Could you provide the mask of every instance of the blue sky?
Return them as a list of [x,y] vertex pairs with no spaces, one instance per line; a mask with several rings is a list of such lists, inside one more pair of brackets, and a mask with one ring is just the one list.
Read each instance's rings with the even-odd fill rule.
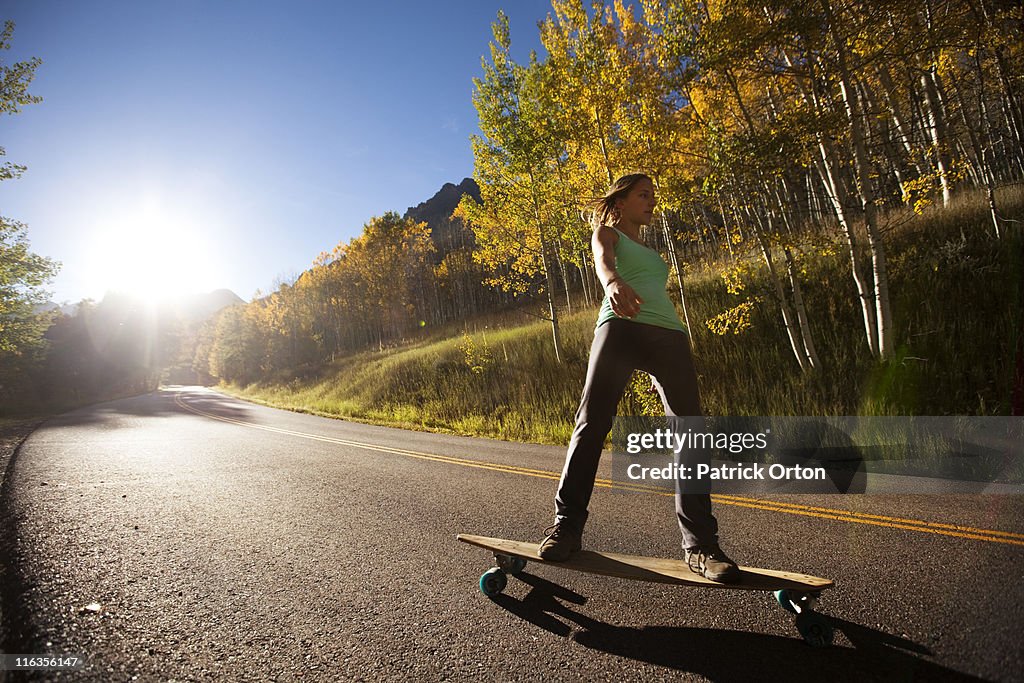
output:
[[152,295],[227,287],[246,299],[307,268],[318,254],[356,235],[371,217],[392,209],[401,213],[473,172],[469,136],[477,131],[471,79],[481,74],[480,59],[489,52],[490,26],[501,7],[510,17],[514,56],[525,61],[530,49],[540,49],[536,23],[550,11],[549,0],[489,0],[338,2],[4,0],[0,18],[16,21],[12,50],[2,56],[7,63],[35,56],[44,60],[30,91],[45,100],[0,120],[0,140],[9,161],[29,166],[24,178],[0,183],[0,214],[27,223],[33,251],[62,261],[63,269],[50,287],[57,302],[102,297],[109,288],[133,289]]

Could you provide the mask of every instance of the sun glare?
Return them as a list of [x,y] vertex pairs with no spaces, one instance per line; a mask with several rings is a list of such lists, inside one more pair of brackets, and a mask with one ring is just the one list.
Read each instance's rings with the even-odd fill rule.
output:
[[208,291],[217,287],[210,242],[194,223],[183,218],[152,208],[130,216],[120,217],[97,228],[90,240],[90,278],[98,289],[106,291],[114,290],[135,296],[150,303],[155,303],[181,294]]

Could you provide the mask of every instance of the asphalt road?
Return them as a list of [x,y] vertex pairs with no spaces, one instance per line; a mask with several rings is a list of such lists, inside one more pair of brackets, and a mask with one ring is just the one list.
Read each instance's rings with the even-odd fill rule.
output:
[[[810,649],[769,594],[669,586],[593,576],[532,563],[496,600],[480,595],[476,580],[492,563],[485,551],[456,542],[460,532],[538,541],[552,514],[552,499],[564,449],[405,431],[318,418],[255,406],[199,388],[176,388],[85,409],[51,419],[26,441],[9,465],[2,489],[5,646],[7,653],[82,656],[87,664],[73,673],[39,672],[35,679],[110,680],[584,679],[647,680],[1019,680],[1024,666],[1024,583],[1024,501],[1020,495],[930,496],[845,495],[760,498],[716,497],[724,547],[743,564],[799,571],[836,580],[818,607],[838,628],[833,647]],[[671,497],[597,489],[585,543],[592,548],[659,556],[680,556]]]

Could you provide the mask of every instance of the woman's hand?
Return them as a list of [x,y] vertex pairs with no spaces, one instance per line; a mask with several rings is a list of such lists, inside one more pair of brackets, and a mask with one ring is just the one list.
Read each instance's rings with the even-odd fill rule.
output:
[[608,285],[606,289],[610,302],[613,313],[618,317],[633,318],[639,313],[641,304],[643,304],[643,300],[636,293],[630,285],[620,278],[616,277]]

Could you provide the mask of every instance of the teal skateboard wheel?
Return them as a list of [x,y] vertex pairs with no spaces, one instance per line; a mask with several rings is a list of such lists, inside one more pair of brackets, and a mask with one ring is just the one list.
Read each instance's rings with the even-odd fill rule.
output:
[[819,594],[791,590],[787,589],[774,591],[774,595],[778,603],[786,610],[794,614],[800,614],[811,609]]
[[479,587],[482,593],[488,597],[493,597],[501,593],[507,585],[507,578],[505,572],[500,568],[492,568],[480,576]]
[[825,647],[832,644],[834,636],[834,629],[827,619],[820,614],[809,610],[798,615],[796,622],[797,628],[806,643],[813,647]]
[[794,606],[790,591],[783,589],[774,591],[774,595],[779,605],[784,609],[794,614],[798,614],[798,610]]

